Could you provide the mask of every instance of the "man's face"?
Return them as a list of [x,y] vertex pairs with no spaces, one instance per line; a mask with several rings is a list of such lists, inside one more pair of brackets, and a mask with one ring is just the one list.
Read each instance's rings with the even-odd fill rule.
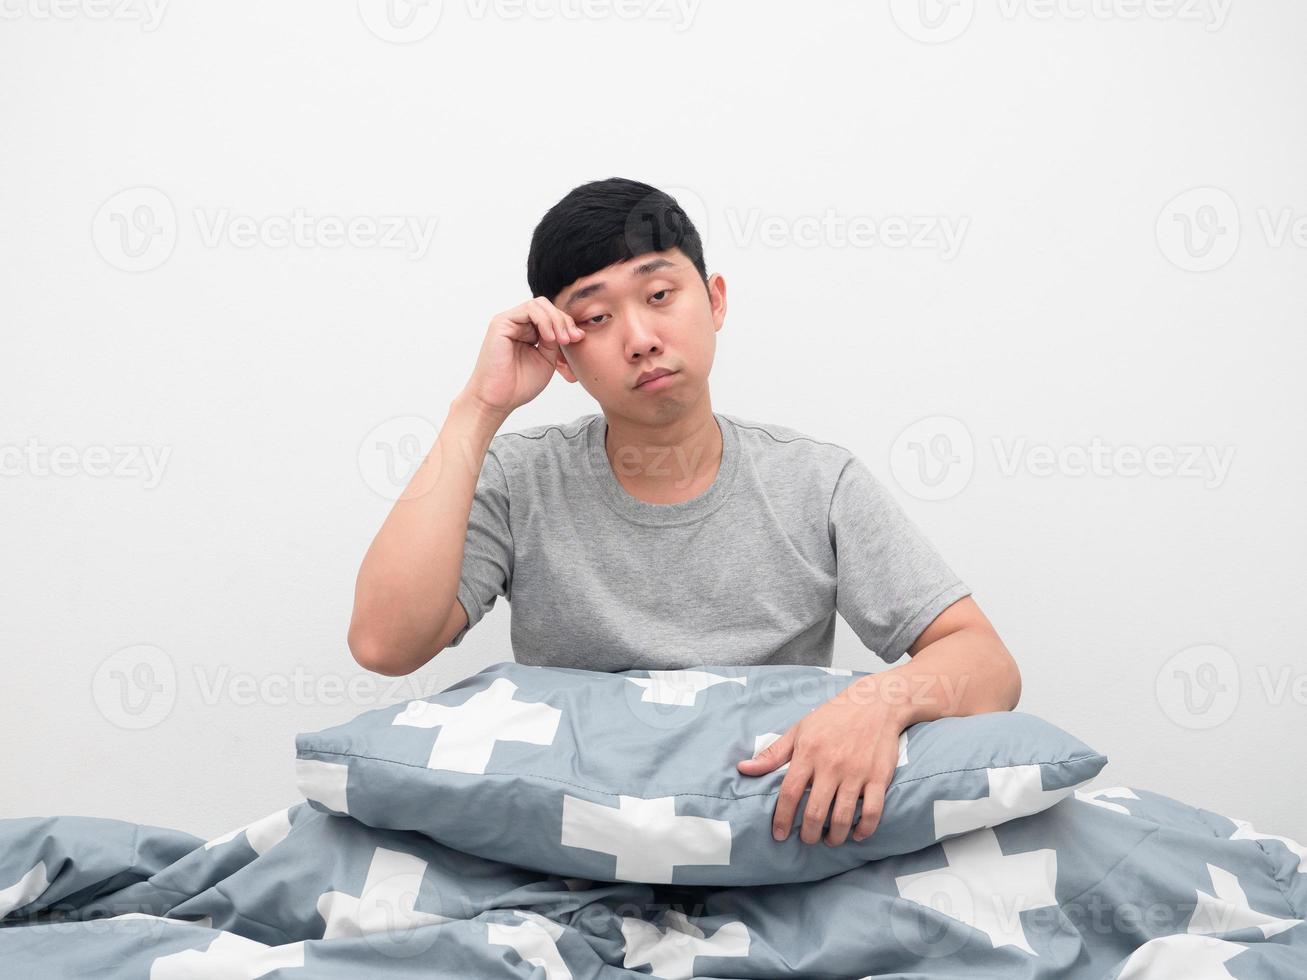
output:
[[[586,334],[582,341],[562,347],[555,367],[568,382],[579,382],[605,408],[627,417],[651,420],[676,415],[702,396],[713,364],[716,332],[721,328],[726,310],[725,283],[721,275],[710,275],[707,288],[691,261],[677,247],[659,252],[651,252],[611,266],[575,281],[550,300]],[[635,387],[641,373],[663,367],[676,374],[652,387]]]

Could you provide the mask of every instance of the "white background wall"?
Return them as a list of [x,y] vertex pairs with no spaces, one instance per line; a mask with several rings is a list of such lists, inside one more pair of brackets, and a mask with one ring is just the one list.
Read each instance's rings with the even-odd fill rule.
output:
[[[527,298],[524,265],[533,224],[572,185],[612,175],[635,177],[673,192],[702,225],[710,268],[727,278],[729,307],[713,378],[714,409],[787,425],[853,449],[886,482],[973,590],[1021,663],[1024,709],[1057,723],[1111,757],[1097,784],[1139,786],[1306,840],[1307,674],[1302,635],[1307,240],[1306,6],[1293,2],[1086,0],[935,4],[897,3],[618,3],[539,0],[531,9],[474,0],[410,8],[301,2],[98,6],[94,0],[4,0],[0,35],[1,524],[3,816],[86,813],[216,834],[294,801],[293,735],[435,689],[511,655],[505,601],[460,646],[408,679],[365,674],[345,645],[354,580],[362,554],[470,371],[490,316]],[[506,425],[508,430],[597,410],[582,388],[558,380]],[[841,621],[836,664],[880,668]],[[398,248],[368,238],[366,222],[408,219]],[[1074,454],[1099,445],[1128,453],[1083,473]],[[299,244],[277,235],[299,212],[306,228]],[[1130,447],[1153,463],[1136,474]]]

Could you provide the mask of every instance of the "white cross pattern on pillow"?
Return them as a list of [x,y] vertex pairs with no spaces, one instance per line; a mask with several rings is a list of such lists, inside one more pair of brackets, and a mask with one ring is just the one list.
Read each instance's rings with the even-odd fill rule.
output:
[[503,677],[496,679],[488,688],[473,695],[461,705],[449,706],[423,700],[413,700],[392,721],[392,725],[425,728],[440,727],[426,764],[428,769],[484,774],[496,741],[520,741],[544,746],[553,744],[562,711],[544,703],[515,701],[513,695],[519,688]]
[[294,763],[297,787],[306,800],[315,801],[338,813],[348,814],[347,790],[349,766],[339,763],[332,763],[314,759],[297,758]]
[[1011,945],[1037,956],[1026,938],[1018,912],[1056,905],[1057,853],[1047,848],[1024,853],[1003,854],[993,829],[983,828],[940,843],[947,860],[946,867],[895,877],[895,884],[902,897],[962,922],[985,933],[993,946]]
[[1075,788],[1087,784],[1091,779],[1060,789],[1047,791],[1042,788],[1040,764],[986,769],[990,795],[972,800],[935,800],[933,806],[936,839],[985,827],[992,827],[1012,819],[1041,812],[1071,794]]
[[627,677],[628,681],[644,689],[640,702],[666,705],[693,706],[700,692],[718,684],[734,683],[744,688],[747,684],[747,677],[727,677],[698,670],[649,670],[647,678]]
[[[754,742],[754,756],[756,756],[775,741],[780,738],[783,733],[768,732],[756,736]],[[903,766],[908,762],[907,746],[908,742],[906,730],[901,732],[898,737],[898,758],[896,764],[896,768]],[[790,762],[787,762],[773,770],[774,773],[782,773],[788,770]]]
[[693,976],[694,959],[698,956],[732,957],[748,955],[750,946],[748,930],[741,921],[728,922],[719,927],[710,938],[682,912],[670,908],[664,915],[665,931],[654,924],[638,918],[622,916],[621,929],[626,945],[623,966],[630,968],[649,963],[653,976],[669,980],[690,980]]
[[675,865],[729,865],[732,839],[730,824],[724,820],[675,814],[675,796],[646,799],[620,794],[618,809],[564,794],[563,801],[561,839],[562,845],[616,855],[615,877],[621,880],[654,883],[672,883]]

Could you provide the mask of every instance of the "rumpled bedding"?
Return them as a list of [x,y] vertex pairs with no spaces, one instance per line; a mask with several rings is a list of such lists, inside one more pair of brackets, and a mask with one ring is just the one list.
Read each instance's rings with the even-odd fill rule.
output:
[[414,831],[384,829],[299,801],[209,842],[174,829],[101,818],[62,816],[0,820],[0,976],[7,978],[462,978],[839,978],[1042,978],[1112,980],[1307,978],[1307,849],[1294,841],[1144,789],[1105,785],[1078,789],[1050,808],[809,882],[723,887],[674,885],[555,876],[464,852]]

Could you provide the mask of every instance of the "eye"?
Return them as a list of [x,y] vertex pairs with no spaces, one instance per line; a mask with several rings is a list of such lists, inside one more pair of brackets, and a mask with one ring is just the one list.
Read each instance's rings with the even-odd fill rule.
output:
[[[575,321],[579,326],[583,325],[588,326],[597,326],[608,314],[598,314]],[[668,297],[666,296],[675,290],[671,288],[664,288],[651,295],[650,300],[658,300],[659,297]]]

